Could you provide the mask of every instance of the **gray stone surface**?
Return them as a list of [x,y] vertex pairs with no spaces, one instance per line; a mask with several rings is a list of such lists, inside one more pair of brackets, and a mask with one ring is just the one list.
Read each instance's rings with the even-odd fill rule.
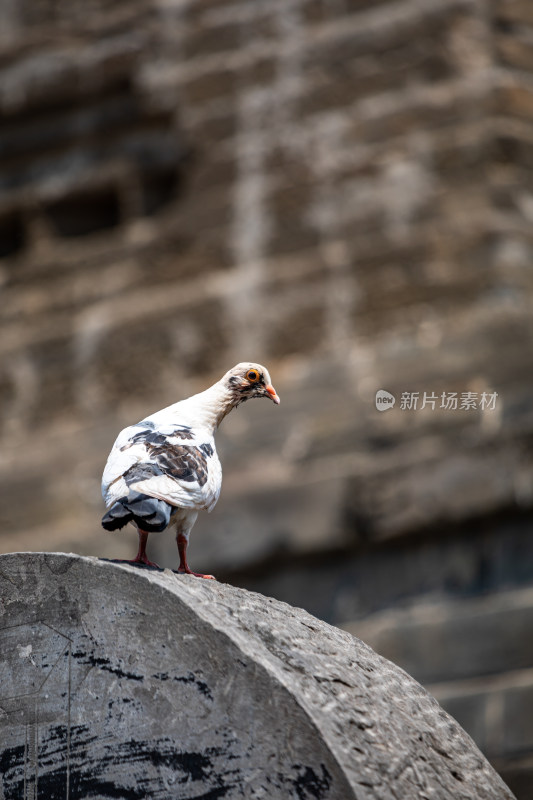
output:
[[361,641],[290,606],[231,586],[74,555],[18,553],[0,556],[0,799],[29,798],[207,798],[388,799],[452,800],[513,798],[471,740],[424,689],[398,667],[380,657]]

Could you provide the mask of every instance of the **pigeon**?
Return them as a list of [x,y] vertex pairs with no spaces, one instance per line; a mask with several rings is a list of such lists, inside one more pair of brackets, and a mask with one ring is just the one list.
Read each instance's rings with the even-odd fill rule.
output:
[[102,518],[102,526],[109,531],[120,529],[131,522],[138,530],[139,544],[137,556],[130,563],[158,567],[147,558],[146,549],[149,533],[162,531],[169,528],[175,531],[180,562],[178,572],[211,579],[215,576],[191,571],[187,561],[187,547],[191,531],[200,510],[212,511],[221,491],[222,470],[215,448],[214,434],[224,417],[234,408],[250,398],[266,397],[279,404],[280,400],[272,384],[268,371],[259,364],[244,362],[238,364],[208,389],[163,409],[124,429],[118,436],[107,460],[102,479],[102,494],[108,510]]

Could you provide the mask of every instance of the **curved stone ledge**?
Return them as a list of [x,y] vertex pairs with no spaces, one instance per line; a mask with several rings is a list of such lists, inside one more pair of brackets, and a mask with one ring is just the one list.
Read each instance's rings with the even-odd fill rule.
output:
[[312,800],[382,800],[503,799],[513,797],[469,737],[412,678],[355,638],[283,603],[222,584],[73,555],[18,553],[0,557],[0,800],[79,798],[178,798],[182,800],[249,798]]

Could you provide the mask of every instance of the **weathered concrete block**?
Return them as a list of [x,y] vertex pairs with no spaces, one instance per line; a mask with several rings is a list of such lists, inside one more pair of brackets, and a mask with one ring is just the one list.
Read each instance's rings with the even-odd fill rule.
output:
[[513,796],[464,732],[412,678],[353,637],[283,603],[228,586],[177,575],[71,555],[26,553],[0,556],[0,797],[6,800],[17,798],[217,798],[380,799],[409,798],[502,800]]

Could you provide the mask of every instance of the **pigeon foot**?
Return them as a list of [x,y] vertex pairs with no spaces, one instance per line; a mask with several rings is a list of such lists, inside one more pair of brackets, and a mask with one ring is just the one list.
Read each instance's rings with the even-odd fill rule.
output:
[[216,580],[215,576],[209,574],[205,574],[192,571],[189,567],[185,568],[181,567],[176,571],[180,574],[188,574],[196,577],[213,580]]
[[127,560],[125,562],[133,565],[140,564],[161,569],[160,565],[148,559],[146,555],[142,556],[138,556],[132,560]]

